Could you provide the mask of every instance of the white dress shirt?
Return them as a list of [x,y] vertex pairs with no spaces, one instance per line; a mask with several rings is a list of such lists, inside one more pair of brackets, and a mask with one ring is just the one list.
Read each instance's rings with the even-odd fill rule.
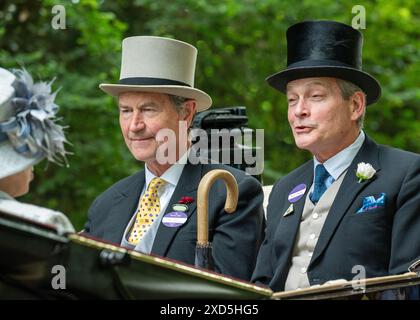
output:
[[[132,217],[125,230],[123,238],[120,245],[143,253],[150,254],[157,232],[165,211],[174,192],[182,173],[189,153],[187,151],[179,160],[165,171],[160,177],[162,179],[167,183],[158,190],[158,194],[160,202],[160,206],[161,210],[159,215],[152,224],[149,229],[136,246],[134,246],[127,241],[129,233],[136,218],[137,207]],[[156,177],[148,168],[146,163],[145,168],[145,183],[139,199],[143,196],[150,182]]]
[[[347,170],[350,165],[363,144],[365,138],[365,134],[362,129],[354,142],[349,146],[338,153],[323,163],[325,168],[331,176],[327,179],[326,184],[327,188],[335,181],[340,177],[343,172]],[[318,164],[321,164],[314,155],[314,174],[313,183],[311,188],[310,193],[312,192],[315,181],[315,169]]]

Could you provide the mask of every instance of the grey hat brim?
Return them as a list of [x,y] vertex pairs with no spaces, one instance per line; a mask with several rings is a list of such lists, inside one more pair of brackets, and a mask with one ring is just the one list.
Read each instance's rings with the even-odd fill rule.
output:
[[117,96],[124,92],[144,92],[159,93],[170,94],[196,100],[197,112],[200,112],[206,110],[211,107],[212,103],[211,97],[206,93],[200,90],[195,88],[191,88],[183,86],[169,85],[134,85],[112,84],[100,84],[98,87],[106,93],[112,96]]

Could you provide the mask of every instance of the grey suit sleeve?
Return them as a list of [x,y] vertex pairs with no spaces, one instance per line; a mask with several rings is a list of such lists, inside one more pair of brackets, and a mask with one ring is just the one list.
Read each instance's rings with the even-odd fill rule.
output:
[[[264,229],[265,225],[263,209],[262,205],[263,201],[263,192],[260,184],[255,178],[247,176],[238,181],[239,194],[237,210],[232,214],[227,213],[222,209],[218,215],[218,221],[215,221],[215,228],[212,241],[213,247],[213,254],[216,271],[224,274],[229,275],[248,281],[250,280],[256,261],[257,254],[264,235]],[[221,207],[224,203],[224,198],[220,203]]]
[[420,258],[420,158],[416,157],[412,164],[408,169],[396,201],[397,207],[393,221],[391,249],[391,255],[389,269],[389,274],[394,274],[407,272],[407,269],[411,262]]

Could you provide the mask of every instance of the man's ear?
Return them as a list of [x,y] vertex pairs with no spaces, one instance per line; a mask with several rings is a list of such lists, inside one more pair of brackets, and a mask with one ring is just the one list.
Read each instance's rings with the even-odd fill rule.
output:
[[351,100],[352,112],[352,120],[356,120],[360,118],[363,114],[365,110],[366,106],[366,95],[361,91],[356,91],[350,99]]
[[191,124],[193,119],[196,112],[196,101],[194,100],[187,100],[184,104],[182,119],[185,121],[187,121],[188,128],[189,128]]

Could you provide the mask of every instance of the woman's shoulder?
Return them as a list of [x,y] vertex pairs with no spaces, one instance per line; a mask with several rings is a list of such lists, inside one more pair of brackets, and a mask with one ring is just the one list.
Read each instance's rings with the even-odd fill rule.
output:
[[23,222],[31,222],[37,224],[42,224],[51,226],[55,228],[59,234],[74,233],[75,231],[73,226],[67,217],[61,212],[38,206],[31,204],[20,202],[13,199],[8,199],[0,198],[0,212],[5,215],[17,219],[19,219]]

